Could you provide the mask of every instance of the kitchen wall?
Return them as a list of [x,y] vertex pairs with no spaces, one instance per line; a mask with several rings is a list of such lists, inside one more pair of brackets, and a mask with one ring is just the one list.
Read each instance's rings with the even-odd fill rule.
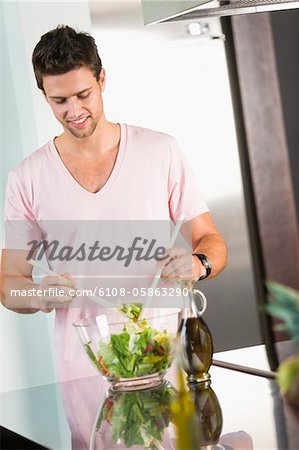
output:
[[278,74],[280,85],[281,97],[283,109],[285,130],[287,139],[290,164],[298,221],[299,223],[299,154],[298,150],[299,134],[298,122],[299,112],[299,82],[298,84],[299,74],[298,45],[299,45],[299,8],[298,10],[278,12],[271,15],[271,20]]

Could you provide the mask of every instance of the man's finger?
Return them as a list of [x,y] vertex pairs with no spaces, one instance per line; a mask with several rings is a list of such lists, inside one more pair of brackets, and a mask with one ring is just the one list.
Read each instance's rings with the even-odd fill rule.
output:
[[49,275],[49,276],[44,277],[40,286],[43,288],[48,285],[51,286],[64,286],[73,287],[73,285],[72,281],[64,276]]
[[54,307],[50,308],[43,308],[39,310],[44,313],[49,313],[53,311],[54,309]]

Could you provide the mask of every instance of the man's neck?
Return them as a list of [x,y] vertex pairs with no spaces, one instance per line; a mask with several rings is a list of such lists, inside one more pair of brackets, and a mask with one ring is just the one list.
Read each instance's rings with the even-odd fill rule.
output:
[[55,144],[60,154],[64,154],[70,157],[72,156],[77,158],[79,157],[91,159],[95,158],[96,159],[100,158],[108,153],[118,145],[120,140],[120,128],[118,124],[110,122],[106,120],[101,120],[94,132],[91,136],[82,138],[77,138],[71,134],[67,129],[59,136],[55,139]]

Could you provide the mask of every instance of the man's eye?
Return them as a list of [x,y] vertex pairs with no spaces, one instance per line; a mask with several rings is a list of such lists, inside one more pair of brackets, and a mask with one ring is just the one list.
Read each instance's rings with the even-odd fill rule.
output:
[[85,99],[85,98],[89,97],[90,93],[85,94],[87,93],[83,94],[79,94],[78,93],[77,98],[81,99]]
[[62,104],[66,102],[66,99],[60,99],[58,100],[58,99],[53,101],[57,104]]

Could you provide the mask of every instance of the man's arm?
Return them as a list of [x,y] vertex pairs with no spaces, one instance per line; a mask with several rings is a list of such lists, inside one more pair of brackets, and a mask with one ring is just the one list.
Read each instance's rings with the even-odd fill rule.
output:
[[[227,261],[227,247],[224,239],[215,226],[209,213],[205,213],[196,217],[189,222],[182,225],[181,232],[185,239],[192,247],[192,253],[203,254],[207,256],[212,266],[212,270],[209,278],[215,277],[225,268]],[[168,249],[167,253],[171,258],[165,261],[165,266],[162,273],[162,278],[173,279],[183,279],[196,281],[202,276],[206,275],[206,270],[197,257],[193,256],[184,249],[180,248]]]
[[[216,276],[225,268],[227,261],[227,247],[224,239],[215,226],[209,212],[196,217],[192,221],[192,243],[193,253],[202,254],[206,255],[211,263],[212,269],[209,279]],[[197,257],[193,257],[196,267],[194,275],[198,278],[205,274],[205,270],[201,263]]]
[[[28,251],[24,250],[6,250],[2,250],[1,269],[1,303],[8,309],[23,314],[31,314],[39,311],[48,312],[52,311],[54,308],[66,306],[72,301],[74,296],[70,294],[74,288],[71,278],[68,274],[62,275],[44,277],[39,284],[34,283],[32,277],[32,266],[27,262]],[[55,296],[47,295],[47,292],[50,287],[58,287],[63,293],[63,295]],[[37,290],[45,292],[45,295],[37,295]]]

